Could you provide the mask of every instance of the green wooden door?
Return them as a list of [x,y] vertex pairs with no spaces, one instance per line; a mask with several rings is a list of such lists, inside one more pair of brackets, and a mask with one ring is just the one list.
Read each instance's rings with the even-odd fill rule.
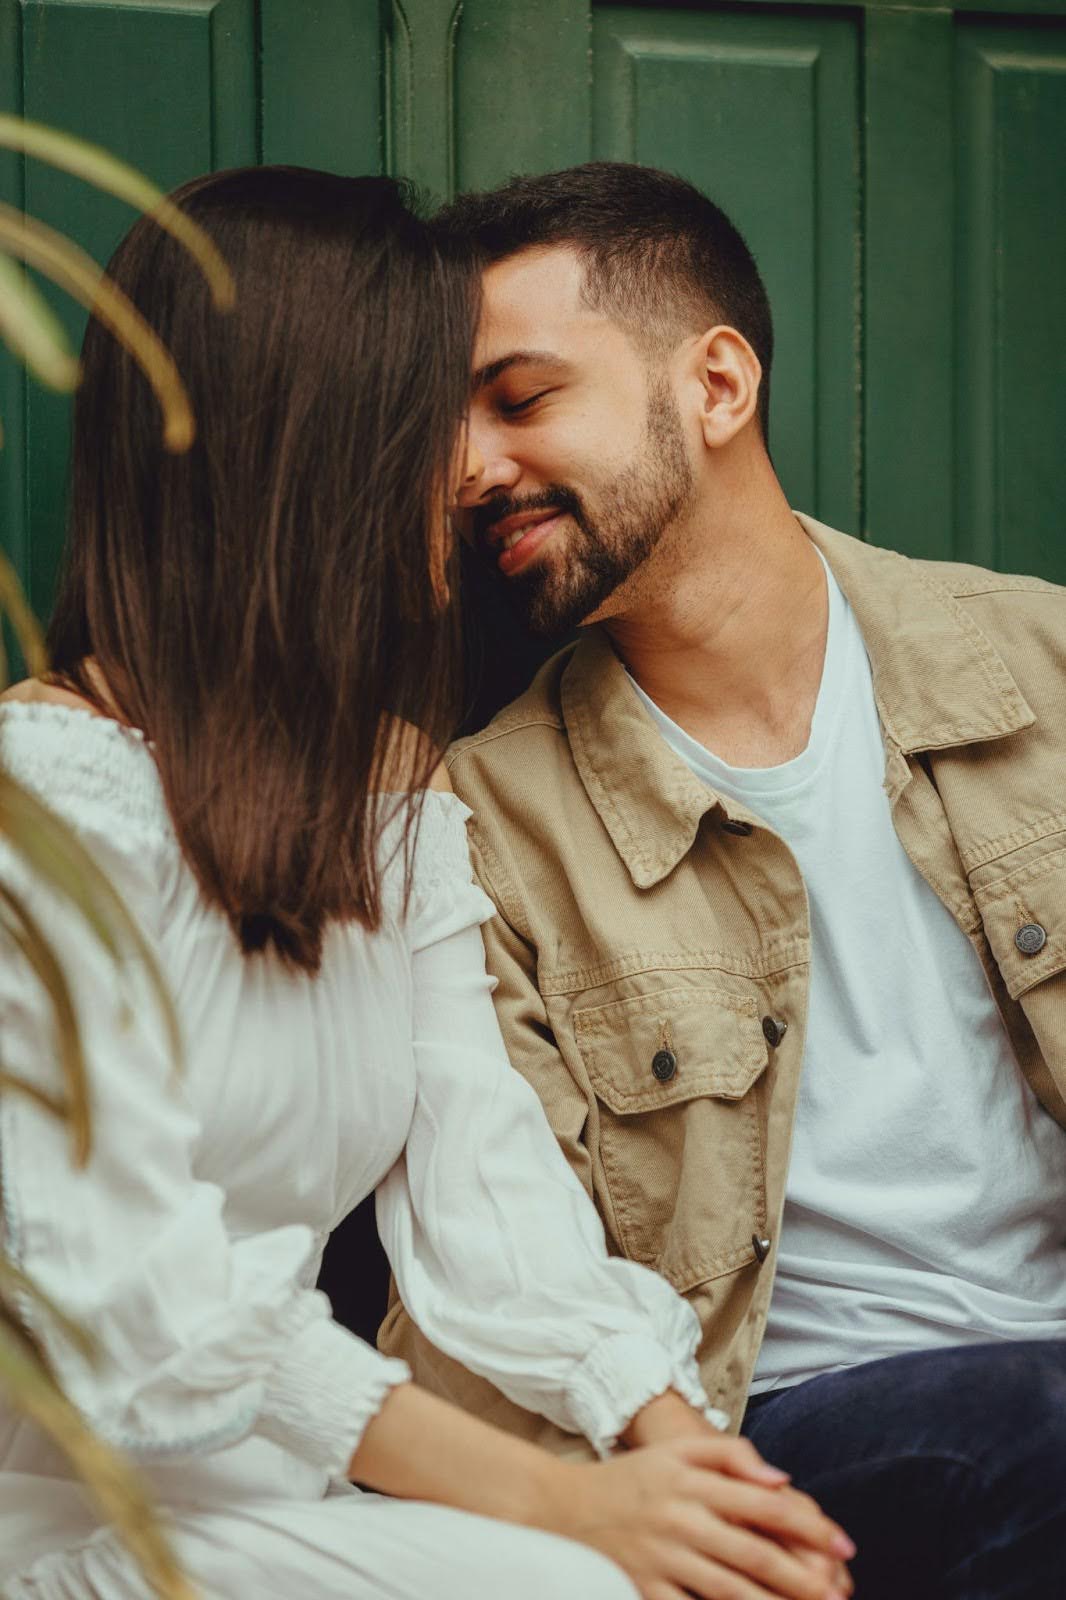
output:
[[773,456],[793,504],[903,551],[1040,573],[1066,583],[1065,495],[1057,474],[1057,441],[1066,424],[1066,10],[1063,0],[977,1],[950,9],[916,0],[845,4],[579,4],[572,0],[466,0],[455,43],[455,173],[461,185],[493,184],[508,172],[594,156],[662,164],[692,179],[729,210],[750,241],[767,279],[779,334],[772,412]]
[[[568,0],[0,0],[0,104],[100,140],[169,186],[207,167],[262,160],[409,174],[437,195],[596,156],[661,164],[689,176],[729,210],[751,242],[770,287],[780,341],[773,390],[772,449],[793,504],[898,549],[1066,578],[1058,441],[1066,426],[1066,0],[939,7],[916,0],[901,4],[604,4]],[[2,365],[0,399],[7,432],[0,487],[3,539],[45,610],[61,536],[68,408]],[[129,218],[56,174],[0,157],[2,190],[105,257]]]
[[[35,0],[0,0],[0,107],[92,139],[138,166],[167,189],[206,169],[282,160],[352,172],[379,170],[384,157],[382,112],[384,46],[377,0],[295,3],[289,0]],[[47,614],[63,532],[69,402],[27,382],[7,357],[0,357],[0,408],[7,442],[0,460],[0,514],[4,546],[14,557],[39,614]],[[24,199],[27,210],[67,232],[99,260],[105,261],[132,220],[132,212],[44,166],[0,156],[0,197]],[[75,339],[80,339],[85,317],[68,300],[50,295]]]

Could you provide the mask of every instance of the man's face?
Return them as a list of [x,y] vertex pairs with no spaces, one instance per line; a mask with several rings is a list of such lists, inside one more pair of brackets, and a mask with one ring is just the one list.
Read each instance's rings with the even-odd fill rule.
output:
[[573,249],[555,247],[526,250],[490,268],[485,274],[483,313],[478,337],[470,418],[471,470],[458,495],[464,531],[512,589],[535,630],[551,635],[610,612],[609,598],[642,563],[693,495],[694,479],[677,402],[665,373],[656,372],[620,325],[582,304],[582,267]]

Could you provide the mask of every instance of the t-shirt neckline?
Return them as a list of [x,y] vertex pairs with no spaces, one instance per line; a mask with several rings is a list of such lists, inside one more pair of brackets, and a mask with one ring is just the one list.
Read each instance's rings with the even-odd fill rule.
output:
[[789,761],[770,767],[735,767],[725,762],[670,719],[627,672],[632,685],[671,746],[710,787],[747,804],[761,795],[781,795],[806,788],[813,782],[826,761],[835,742],[852,663],[854,626],[848,603],[824,555],[815,547],[825,573],[828,597],[828,623],[822,673],[806,747]]

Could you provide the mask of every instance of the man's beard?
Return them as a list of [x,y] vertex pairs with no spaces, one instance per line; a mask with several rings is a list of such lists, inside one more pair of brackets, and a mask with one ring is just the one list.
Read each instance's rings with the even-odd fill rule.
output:
[[532,562],[528,569],[506,580],[508,589],[533,631],[543,636],[565,635],[595,613],[609,597],[647,558],[691,497],[695,480],[685,449],[682,421],[676,400],[664,377],[651,383],[642,457],[596,495],[595,517],[575,490],[558,484],[521,499],[500,496],[476,510],[475,527],[479,531],[509,515],[529,510],[555,508],[572,519],[563,548]]

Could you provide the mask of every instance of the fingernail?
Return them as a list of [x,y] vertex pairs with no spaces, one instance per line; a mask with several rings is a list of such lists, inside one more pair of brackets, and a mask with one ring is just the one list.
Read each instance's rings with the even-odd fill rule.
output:
[[857,1552],[857,1548],[852,1540],[842,1532],[834,1536],[832,1544],[833,1553],[846,1560],[852,1559]]
[[780,1469],[765,1464],[761,1469],[761,1475],[767,1483],[783,1484],[791,1481],[791,1475]]

